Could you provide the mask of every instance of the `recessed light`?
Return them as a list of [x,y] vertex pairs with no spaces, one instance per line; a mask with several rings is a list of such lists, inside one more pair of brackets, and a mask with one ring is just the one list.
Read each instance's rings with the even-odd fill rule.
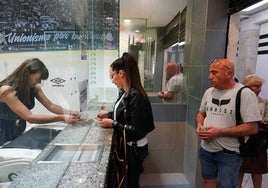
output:
[[265,0],[261,1],[249,7],[242,10],[242,11],[247,12],[257,8],[267,3],[268,3],[268,0]]
[[124,22],[127,23],[131,23],[131,20],[127,19],[125,19]]
[[185,43],[185,41],[183,41],[179,43],[179,46],[183,46]]

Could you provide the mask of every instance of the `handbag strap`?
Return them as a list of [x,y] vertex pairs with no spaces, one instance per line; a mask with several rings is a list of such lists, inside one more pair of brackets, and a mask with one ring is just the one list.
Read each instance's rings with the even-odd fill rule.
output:
[[[121,161],[125,162],[127,159],[127,155],[126,144],[127,146],[126,139],[126,126],[128,125],[124,125],[123,130],[123,141],[124,153],[125,159]],[[126,175],[128,169],[128,165],[126,164],[125,168],[125,172],[126,172],[123,176],[119,182],[118,186],[116,187],[119,188],[123,187],[124,181],[127,175],[127,173]]]
[[[242,122],[242,120],[240,110],[240,109],[241,93],[244,88],[246,88],[246,86],[245,86],[241,88],[240,88],[237,93],[236,100],[236,125],[240,125]],[[244,137],[238,137],[238,139],[241,145],[242,142],[243,144],[244,142]]]
[[127,159],[127,155],[126,144],[127,146],[126,137],[126,129],[127,125],[124,125],[123,132],[123,141],[124,149],[125,159]]
[[245,86],[241,88],[240,88],[237,93],[236,100],[236,125],[238,125],[242,123],[241,115],[240,110],[241,93],[244,88],[246,88],[246,86]]

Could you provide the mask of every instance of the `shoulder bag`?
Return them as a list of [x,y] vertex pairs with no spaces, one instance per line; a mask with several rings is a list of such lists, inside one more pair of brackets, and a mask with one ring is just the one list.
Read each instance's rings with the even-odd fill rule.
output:
[[[240,153],[241,156],[246,157],[257,157],[261,148],[264,147],[262,142],[258,134],[254,135],[252,135],[240,137],[238,138],[240,143],[239,149]],[[236,98],[236,124],[239,125],[243,123],[241,116],[240,109],[241,91],[247,87],[242,87],[238,92]]]
[[112,143],[111,153],[109,163],[108,175],[107,180],[107,187],[112,188],[127,188],[127,179],[128,173],[127,175],[128,167],[127,155],[126,146],[126,126],[124,126],[123,130],[123,134],[124,135],[120,136],[119,141],[116,137],[116,135],[114,132]]

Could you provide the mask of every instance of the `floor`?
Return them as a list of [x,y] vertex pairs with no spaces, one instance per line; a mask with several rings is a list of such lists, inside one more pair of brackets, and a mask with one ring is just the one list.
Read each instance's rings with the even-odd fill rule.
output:
[[163,173],[159,174],[142,174],[140,180],[140,188],[191,188],[191,187],[188,182],[183,173]]
[[[163,173],[161,174],[142,174],[140,180],[140,188],[192,188],[189,184],[183,173]],[[249,174],[245,174],[245,176],[243,182],[243,188],[253,188],[252,182]],[[264,174],[263,176],[262,187],[263,188],[268,188],[268,174]]]
[[[252,182],[251,178],[249,174],[245,174],[245,178],[244,176],[242,187],[245,188],[253,188]],[[268,174],[264,174],[263,177],[262,184],[262,188],[268,188]]]
[[[161,174],[142,174],[140,180],[140,188],[192,188],[189,184],[183,173],[163,173]],[[250,174],[245,174],[244,180],[243,183],[243,188],[253,188],[251,179],[249,175]],[[268,174],[264,174],[266,175],[263,175],[262,188],[267,188],[268,186]],[[0,184],[0,188],[7,188],[9,184],[1,183]]]

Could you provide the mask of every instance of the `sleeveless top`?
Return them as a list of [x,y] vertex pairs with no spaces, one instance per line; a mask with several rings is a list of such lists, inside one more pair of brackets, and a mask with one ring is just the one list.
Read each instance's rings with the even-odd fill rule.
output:
[[[14,112],[8,107],[6,103],[0,102],[0,146],[4,144],[5,142],[10,141],[21,135],[24,131],[26,127],[26,121],[21,118]],[[30,105],[26,107],[30,110],[34,107],[35,103],[34,96],[34,90],[33,87],[30,91]]]

